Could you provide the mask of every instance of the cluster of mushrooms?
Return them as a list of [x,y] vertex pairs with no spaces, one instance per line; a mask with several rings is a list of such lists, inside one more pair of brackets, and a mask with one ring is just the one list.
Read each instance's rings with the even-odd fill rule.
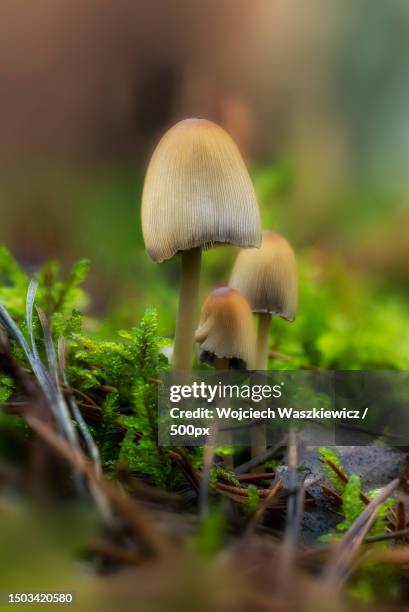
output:
[[[239,150],[229,135],[219,125],[207,120],[193,118],[181,121],[166,132],[155,149],[148,167],[142,197],[142,228],[146,249],[153,260],[160,262],[181,254],[181,285],[173,355],[175,371],[191,372],[194,352],[194,340],[198,344],[200,361],[219,369],[268,370],[269,336],[272,316],[277,315],[290,321],[294,319],[297,306],[297,276],[295,255],[288,241],[277,232],[261,230],[259,209],[253,185]],[[196,317],[200,278],[202,251],[217,245],[234,245],[241,248],[233,269],[228,286],[214,289],[204,302],[198,326]],[[265,450],[265,434],[262,426],[252,430],[251,446],[253,455]],[[253,312],[258,318],[258,331],[255,330]]]
[[[266,370],[268,366],[269,335],[272,315],[277,315],[290,321],[294,319],[297,306],[297,276],[294,252],[287,240],[278,233],[261,229],[259,209],[253,185],[239,150],[229,135],[219,126],[208,120],[194,118],[181,121],[166,132],[155,149],[148,167],[142,197],[142,228],[146,249],[153,260],[160,262],[181,254],[181,286],[173,355],[175,371],[190,371],[192,367],[195,340],[199,347],[199,360],[222,370],[234,369]],[[234,245],[241,248],[233,269],[228,286],[215,289],[204,302],[198,327],[196,317],[201,265],[202,250],[218,245]],[[256,335],[252,313],[258,316],[258,331]]]

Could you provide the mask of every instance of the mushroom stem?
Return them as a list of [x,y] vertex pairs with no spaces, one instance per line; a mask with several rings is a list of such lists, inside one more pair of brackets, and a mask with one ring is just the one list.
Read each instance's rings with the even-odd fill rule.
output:
[[[258,330],[256,350],[256,370],[268,370],[268,364],[269,336],[271,324],[271,313],[258,313],[259,322],[258,323]],[[252,459],[266,450],[266,429],[265,425],[251,428],[251,453]]]
[[180,293],[178,313],[176,327],[174,349],[174,363],[176,371],[189,371],[192,369],[194,334],[196,319],[197,303],[200,279],[201,261],[201,248],[197,247],[187,251],[183,251],[181,255],[182,260]]
[[[215,369],[220,371],[221,370],[230,370],[230,364],[228,358],[216,358],[214,364]],[[234,455],[226,455],[223,459],[225,469],[232,470],[234,469]],[[223,437],[223,443],[227,446],[232,446],[232,432],[226,430]]]
[[269,340],[269,336],[271,324],[271,313],[258,313],[259,322],[258,325],[258,330],[256,352],[256,370],[268,370],[268,358]]

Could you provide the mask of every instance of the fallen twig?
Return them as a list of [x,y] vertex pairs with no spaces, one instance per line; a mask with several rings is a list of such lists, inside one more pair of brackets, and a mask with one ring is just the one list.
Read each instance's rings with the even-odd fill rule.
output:
[[274,456],[281,447],[285,446],[286,442],[286,435],[278,443],[272,447],[261,453],[255,457],[235,468],[234,473],[238,475],[245,473],[250,472],[254,469],[263,464]]
[[263,516],[265,512],[272,504],[278,492],[283,488],[283,484],[281,480],[278,480],[271,489],[268,490],[269,493],[263,501],[256,510],[248,524],[246,530],[247,535],[251,533],[259,522],[261,521]]
[[168,452],[170,458],[180,467],[186,478],[191,485],[195,492],[198,494],[199,490],[200,477],[198,473],[192,466],[184,450],[179,448],[178,451],[170,450]]
[[271,482],[274,476],[274,472],[260,472],[258,473],[252,473],[236,474],[236,478],[241,482],[252,482],[262,480],[267,480]]
[[286,527],[282,552],[282,564],[281,569],[283,581],[289,584],[290,577],[296,542],[297,542],[303,513],[305,491],[303,486],[299,487],[297,483],[298,479],[297,466],[298,468],[298,448],[296,432],[290,429],[288,440],[288,451],[287,462],[289,475],[288,484],[289,494],[287,500],[287,516]]
[[[233,485],[229,485],[222,483],[218,482],[216,485],[216,490],[228,492],[237,495],[241,496],[248,497],[249,488],[240,488]],[[271,489],[265,488],[257,488],[256,490],[259,497],[265,498],[269,497],[270,493],[271,493]]]
[[396,513],[395,532],[405,530],[407,522],[406,519],[406,512],[405,505],[402,499],[398,500],[398,501]]

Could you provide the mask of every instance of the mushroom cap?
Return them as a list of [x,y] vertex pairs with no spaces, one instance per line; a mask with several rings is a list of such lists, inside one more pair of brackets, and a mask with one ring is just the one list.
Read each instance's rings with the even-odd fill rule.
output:
[[236,260],[230,279],[229,285],[244,295],[247,299],[253,311],[278,315],[290,321],[294,320],[297,307],[298,298],[297,275],[296,261],[293,249],[287,240],[278,233],[264,230],[260,249],[245,249],[241,250]]
[[261,231],[259,209],[253,185],[239,150],[227,132],[211,121],[196,118],[181,121],[166,132],[155,149],[147,169],[142,198],[142,228],[146,249],[154,261],[162,261],[173,257],[176,253],[197,247],[208,248],[218,244],[230,244],[245,247],[258,247],[261,242]]
[[256,337],[251,309],[246,299],[237,291],[228,287],[223,287],[215,290],[208,296],[202,308],[199,326],[195,334],[195,340],[199,344],[200,360],[212,364],[216,358],[226,358],[230,360],[230,366],[239,369],[252,369],[254,362]]

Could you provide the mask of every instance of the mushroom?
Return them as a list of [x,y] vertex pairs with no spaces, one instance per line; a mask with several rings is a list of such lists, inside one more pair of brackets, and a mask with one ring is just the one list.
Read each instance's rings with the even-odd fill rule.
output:
[[290,321],[294,320],[297,307],[298,295],[296,262],[294,252],[288,241],[279,233],[271,231],[263,231],[261,249],[245,249],[241,250],[236,260],[230,279],[229,285],[244,295],[247,299],[253,311],[258,314],[259,321],[256,351],[256,368],[260,370],[266,370],[268,363],[268,344],[272,315],[277,315]]
[[252,183],[240,153],[232,139],[222,128],[208,120],[200,119],[187,119],[176,124],[162,137],[153,154],[146,175],[142,198],[142,228],[146,249],[153,260],[160,262],[181,253],[181,287],[175,337],[174,360],[176,370],[190,370],[192,365],[192,354],[202,250],[217,245],[229,244],[244,247],[258,247],[261,242],[261,231],[258,205]]
[[[207,298],[202,308],[199,326],[195,333],[195,339],[199,346],[199,355],[200,361],[213,365],[217,370],[240,369],[249,369],[253,368],[255,343],[256,337],[251,309],[246,299],[237,291],[228,287],[222,287],[213,291]],[[225,468],[233,469],[233,457],[229,455],[224,458]],[[232,439],[232,432],[226,431],[224,440],[226,445],[231,445]]]
[[213,291],[207,298],[202,308],[199,326],[195,333],[195,340],[199,344],[200,360],[213,366],[218,369],[252,369],[254,363],[255,333],[251,309],[246,299],[237,291],[228,287],[222,287]]
[[[242,293],[247,299],[252,309],[258,316],[258,327],[255,366],[257,370],[268,370],[269,336],[270,332],[272,315],[277,315],[290,321],[294,320],[297,307],[298,297],[296,261],[293,249],[287,240],[277,232],[263,230],[261,249],[245,249],[241,250],[236,260],[230,279],[229,285]],[[266,449],[266,436],[265,425],[251,429],[251,439],[252,457],[257,456]]]

